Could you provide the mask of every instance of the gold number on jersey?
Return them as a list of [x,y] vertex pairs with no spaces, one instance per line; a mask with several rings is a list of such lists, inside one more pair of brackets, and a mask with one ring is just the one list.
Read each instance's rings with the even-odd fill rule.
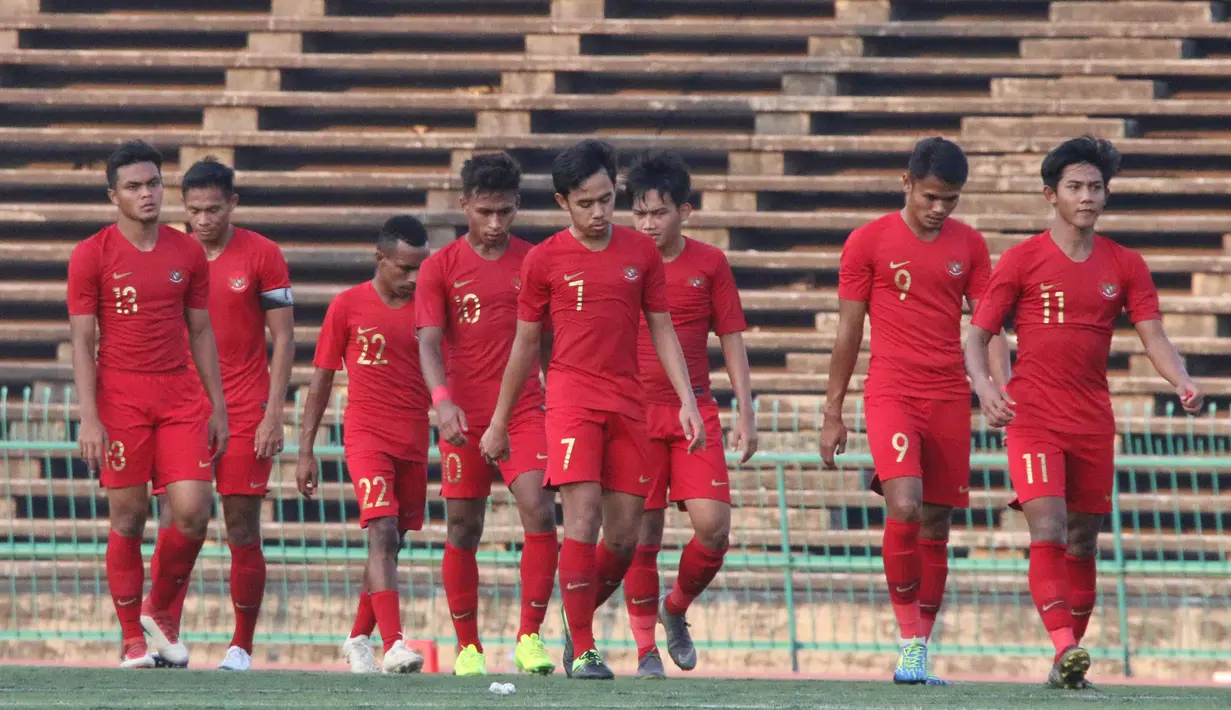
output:
[[112,441],[108,449],[108,464],[111,470],[117,472],[124,470],[127,463],[125,456],[125,447],[123,443],[119,441]]
[[1045,291],[1041,293],[1043,305],[1043,323],[1048,325],[1051,321],[1051,308],[1053,301],[1053,295],[1056,304],[1057,324],[1064,324],[1064,291]]
[[447,481],[454,484],[458,483],[462,477],[462,460],[459,454],[451,452],[446,456],[443,467],[443,473]]
[[568,286],[577,288],[577,292],[576,311],[581,311],[583,307],[584,279],[580,279],[568,282]]
[[135,288],[131,286],[113,287],[113,292],[115,296],[116,312],[125,315],[135,314],[138,310],[137,296],[137,292]]
[[891,442],[891,446],[899,453],[895,461],[899,463],[903,461],[909,448],[909,439],[905,433],[898,432],[893,435]]
[[[384,354],[386,346],[386,339],[381,333],[375,333],[370,336],[362,335],[357,336],[356,341],[361,347],[361,352],[357,360],[357,364],[364,365],[385,365],[389,362],[384,358]],[[374,356],[369,358],[369,348],[375,348]]]
[[453,296],[457,306],[458,320],[463,323],[470,324],[477,324],[480,318],[481,305],[478,295],[469,292],[462,297]]
[[[1034,474],[1031,455],[1026,453],[1021,455],[1025,463],[1027,484],[1032,486],[1034,482]],[[1046,459],[1046,455],[1040,452],[1037,456],[1041,473],[1041,482],[1045,484],[1048,483],[1048,477]]]
[[898,269],[894,275],[894,283],[900,291],[900,300],[904,301],[907,297],[908,292],[911,286],[911,274],[905,269]]
[[[370,479],[359,479],[359,485],[363,490],[363,499],[361,502],[361,508],[366,510],[374,507],[378,507],[386,505],[385,494],[387,490],[387,485],[384,478],[380,476],[375,476]],[[376,501],[372,502],[371,497],[372,489],[379,484],[379,489]]]
[[571,454],[572,454],[576,439],[573,436],[568,438],[562,438],[560,442],[566,446],[566,450],[563,465],[563,470],[567,470],[571,459]]

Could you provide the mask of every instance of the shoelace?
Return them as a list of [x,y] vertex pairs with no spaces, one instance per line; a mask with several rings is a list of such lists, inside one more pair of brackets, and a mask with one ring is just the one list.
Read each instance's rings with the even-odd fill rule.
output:
[[586,665],[595,664],[601,664],[603,660],[596,650],[591,650],[583,653],[579,660],[584,661]]
[[912,644],[903,650],[903,664],[905,668],[914,670],[919,668],[923,662],[924,646],[917,644]]

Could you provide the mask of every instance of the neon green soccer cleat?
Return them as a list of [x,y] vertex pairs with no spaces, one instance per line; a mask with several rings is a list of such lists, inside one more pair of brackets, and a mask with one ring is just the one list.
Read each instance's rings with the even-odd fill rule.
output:
[[927,646],[919,640],[915,640],[908,645],[902,648],[899,660],[895,669],[893,680],[898,684],[926,684],[928,676]]
[[516,646],[514,656],[515,665],[520,670],[527,673],[539,675],[551,675],[556,667],[546,651],[545,646],[538,633],[533,634],[522,634]]
[[454,663],[454,675],[461,677],[483,676],[487,674],[485,656],[479,651],[475,645],[471,644],[462,649],[459,653]]

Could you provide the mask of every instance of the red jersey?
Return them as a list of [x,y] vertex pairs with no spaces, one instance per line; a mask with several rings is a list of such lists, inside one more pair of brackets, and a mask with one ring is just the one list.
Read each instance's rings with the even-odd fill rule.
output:
[[579,406],[594,410],[616,412],[637,420],[645,420],[645,403],[638,377],[638,327],[641,312],[665,313],[669,311],[662,259],[651,237],[627,228],[613,225],[609,245],[599,252],[588,249],[565,228],[530,251],[523,264],[518,319],[528,322],[540,322],[550,316],[555,341],[547,381],[548,406]]
[[229,416],[262,416],[268,397],[270,380],[268,368],[265,311],[292,305],[288,267],[280,249],[274,242],[252,231],[235,227],[231,240],[220,254],[209,263],[210,279],[209,308],[220,360],[222,382]]
[[[711,329],[719,336],[746,330],[746,322],[734,276],[723,251],[705,243],[685,238],[685,247],[673,261],[665,262],[664,267],[670,313],[684,355],[694,393],[699,398],[710,398],[708,336]],[[648,402],[679,406],[679,400],[654,349],[647,322],[642,316],[638,344],[640,378]]]
[[314,359],[315,367],[333,370],[346,369],[348,375],[347,402],[344,417],[344,443],[348,448],[380,452],[411,461],[426,461],[426,442],[412,441],[410,421],[427,421],[430,398],[421,373],[414,317],[414,300],[399,308],[391,308],[382,301],[370,281],[340,292],[329,305],[321,330]]
[[1138,253],[1096,234],[1091,255],[1084,262],[1074,262],[1055,244],[1047,231],[1010,248],[1002,255],[973,317],[973,325],[997,333],[1013,309],[1019,350],[1008,389],[1016,404],[1014,424],[1076,434],[1112,434],[1116,430],[1107,380],[1107,366],[1115,320],[1126,309],[1133,324],[1161,318],[1158,294],[1144,260]]
[[[464,238],[456,240],[432,255],[421,265],[415,299],[417,327],[443,327],[447,347],[446,372],[451,396],[455,404],[465,413],[469,424],[482,428],[489,423],[497,402],[502,378],[516,332],[518,295],[521,288],[521,266],[533,245],[511,236],[508,246],[499,259],[491,260],[481,257]],[[527,379],[516,409],[541,407],[544,401],[537,367]]]
[[144,253],[127,240],[116,225],[110,225],[77,245],[69,259],[67,302],[69,315],[95,315],[98,321],[99,341],[97,362],[100,367],[143,373],[164,373],[188,368],[191,360],[185,309],[208,309],[209,269],[203,248],[195,239],[172,227],[160,226],[156,243],[150,251]]
[[871,329],[871,358],[864,396],[905,396],[924,399],[957,399],[971,396],[965,371],[961,339],[962,299],[978,300],[986,286],[991,269],[989,253],[982,234],[955,219],[946,219],[937,238],[930,242],[920,241],[897,211],[854,230],[845,242],[841,257],[838,294],[840,299],[867,302]]

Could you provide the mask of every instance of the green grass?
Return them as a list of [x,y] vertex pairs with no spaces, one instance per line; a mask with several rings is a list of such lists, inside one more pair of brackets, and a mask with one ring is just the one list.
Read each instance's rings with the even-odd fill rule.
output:
[[[1097,692],[1076,693],[1046,690],[1034,684],[965,684],[942,688],[898,687],[889,682],[785,681],[675,679],[662,682],[638,682],[627,679],[604,683],[570,681],[561,676],[548,678],[491,676],[479,679],[456,679],[445,675],[359,676],[343,673],[259,672],[235,674],[212,671],[146,671],[0,666],[0,707],[41,708],[224,708],[291,707],[299,710],[322,707],[371,708],[583,708],[587,710],[701,708],[741,710],[774,710],[800,707],[815,710],[905,710],[911,708],[993,710],[1127,707],[1131,702],[1142,708],[1231,708],[1231,689],[1109,686]],[[499,698],[488,691],[489,684],[496,679],[517,684],[517,694]]]

